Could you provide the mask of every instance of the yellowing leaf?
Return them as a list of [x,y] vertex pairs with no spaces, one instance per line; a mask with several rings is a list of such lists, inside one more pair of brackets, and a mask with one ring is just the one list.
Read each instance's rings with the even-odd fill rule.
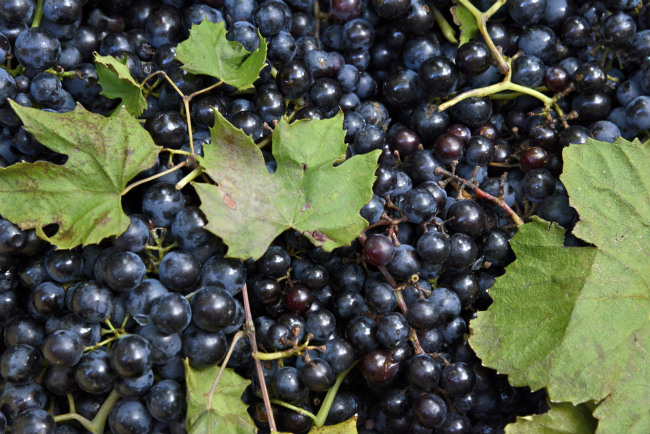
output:
[[[124,232],[129,224],[129,219],[122,210],[121,203],[122,194],[128,182],[139,173],[155,164],[160,148],[155,145],[149,134],[137,121],[124,110],[120,110],[115,117],[108,118],[87,111],[79,104],[73,112],[58,114],[20,106],[11,102],[12,107],[22,120],[26,130],[34,135],[37,140],[52,150],[67,155],[69,160],[63,165],[57,165],[47,162],[19,163],[0,170],[0,215],[24,228],[36,228],[37,234],[64,250],[75,246],[97,243],[104,238]],[[43,233],[42,227],[53,223],[59,224],[58,232],[49,238]]]
[[96,70],[102,90],[101,94],[110,99],[120,98],[127,111],[131,114],[136,117],[140,116],[147,107],[147,102],[143,95],[140,85],[133,79],[127,66],[125,63],[111,56],[102,56],[95,53]]
[[584,405],[575,406],[569,403],[551,403],[549,412],[543,414],[530,416],[518,417],[515,423],[512,423],[506,426],[505,434],[593,434],[596,428],[597,421],[593,417],[588,407]]
[[334,425],[327,425],[320,427],[314,427],[310,430],[308,434],[357,434],[357,418],[356,416],[341,423]]
[[184,64],[183,69],[191,73],[208,75],[220,79],[225,83],[235,87],[240,90],[250,89],[264,66],[267,52],[267,45],[265,39],[258,33],[260,40],[260,47],[252,53],[247,51],[240,43],[226,40],[226,31],[224,22],[214,23],[207,20],[198,25],[194,25],[191,29],[189,38],[178,45],[176,58]]
[[205,158],[200,162],[205,171],[218,185],[193,183],[202,203],[201,208],[210,221],[206,228],[222,238],[229,248],[228,256],[239,258],[260,258],[274,239],[286,229],[293,228],[304,234],[315,244],[329,250],[350,244],[368,224],[358,212],[372,198],[372,189],[379,151],[353,157],[336,167],[333,163],[345,155],[346,146],[342,126],[343,117],[341,113],[331,119],[310,121],[302,120],[289,124],[283,119],[277,124],[272,137],[273,153],[277,162],[277,170],[273,175],[268,172],[261,152],[249,136],[234,127],[218,113],[212,131],[212,145],[205,148]]
[[256,432],[256,427],[247,410],[247,405],[241,400],[241,396],[251,381],[241,377],[230,368],[226,368],[221,377],[214,394],[210,395],[211,388],[220,370],[220,366],[216,365],[200,370],[190,367],[187,359],[184,360],[187,392],[186,393],[187,404],[186,427],[189,434],[252,434]]
[[594,401],[600,402],[593,415],[599,420],[596,434],[647,434],[650,430],[650,362],[650,227],[650,150],[639,142],[631,143],[621,139],[612,144],[590,140],[583,144],[570,146],[563,151],[564,172],[561,178],[569,192],[570,202],[580,215],[580,220],[574,230],[575,235],[596,247],[563,248],[564,230],[537,219],[519,228],[511,244],[517,258],[489,292],[494,301],[490,308],[471,323],[471,344],[485,364],[507,374],[514,385],[529,385],[534,389],[546,387],[552,400],[575,403]]
[[459,46],[464,44],[470,41],[476,37],[478,33],[478,25],[475,17],[465,6],[459,3],[451,7],[450,9],[454,22],[460,28]]

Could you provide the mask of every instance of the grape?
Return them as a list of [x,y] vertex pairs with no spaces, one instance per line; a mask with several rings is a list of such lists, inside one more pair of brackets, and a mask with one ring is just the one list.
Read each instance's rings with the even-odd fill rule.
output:
[[442,374],[442,388],[453,397],[466,395],[472,391],[476,382],[476,377],[474,371],[466,363],[453,363],[444,367]]
[[436,395],[430,394],[424,394],[416,399],[413,405],[413,415],[417,422],[427,427],[432,428],[441,426],[444,422],[447,416],[447,408],[443,399]]
[[30,345],[22,344],[17,344],[6,349],[0,357],[0,375],[5,381],[22,384],[27,383],[35,378],[41,370],[42,358],[38,350]]
[[183,345],[182,349],[184,357],[188,357],[190,365],[198,369],[206,367],[210,365],[220,363],[225,356],[227,351],[226,342],[223,332],[210,332],[204,331],[194,326],[189,326],[184,330],[182,339]]
[[15,419],[12,426],[12,432],[28,434],[53,434],[55,431],[55,422],[53,416],[45,410],[39,409],[29,409],[19,414]]
[[399,363],[392,360],[392,352],[388,350],[376,350],[366,354],[360,363],[360,369],[362,374],[368,383],[375,386],[382,386],[390,384],[396,377],[399,372]]
[[180,292],[186,292],[194,287],[199,282],[200,278],[201,268],[199,263],[195,257],[190,253],[181,251],[172,251],[165,255],[159,265],[159,278],[164,286],[173,291]]
[[14,79],[8,72],[1,68],[0,73],[0,101],[2,101],[2,106],[6,100],[10,98],[15,98],[16,94],[16,83]]
[[152,370],[149,370],[140,376],[128,378],[119,378],[115,386],[115,390],[124,398],[138,398],[143,396],[152,386],[154,382],[154,375]]
[[156,383],[148,392],[146,398],[146,404],[150,414],[157,420],[166,422],[170,422],[180,417],[184,408],[185,401],[183,388],[180,384],[173,380],[164,380]]
[[236,306],[235,301],[222,285],[217,286],[206,286],[199,289],[194,295],[191,302],[192,308],[192,319],[195,324],[204,330],[215,332],[224,328],[230,324],[235,319],[236,313]]
[[131,215],[130,218],[130,222],[127,230],[118,237],[117,237],[112,240],[113,246],[120,250],[125,250],[137,253],[143,251],[149,240],[149,229],[144,219],[138,216]]
[[51,253],[47,258],[45,263],[49,276],[54,280],[60,283],[63,283],[72,281],[81,276],[83,265],[83,261],[80,255],[76,251],[68,250],[58,250]]
[[303,385],[299,371],[293,367],[284,367],[277,370],[274,375],[271,385],[272,393],[279,399],[287,403],[297,404],[305,401],[308,395],[308,389]]
[[115,291],[122,292],[131,291],[139,286],[143,281],[146,276],[146,267],[140,257],[136,253],[125,251],[117,251],[107,256],[104,262],[103,279],[109,287]]
[[153,423],[152,418],[147,408],[140,400],[120,400],[111,410],[108,419],[108,424],[112,433],[117,434],[142,433],[146,433],[151,430]]
[[426,299],[418,299],[409,304],[406,318],[410,326],[417,330],[428,330],[434,327],[439,322],[441,314],[437,305],[431,301]]
[[81,319],[88,323],[98,323],[107,319],[111,313],[113,306],[113,294],[109,289],[94,281],[87,281],[74,286],[74,292],[70,287],[66,295],[71,294],[69,306],[70,310]]
[[408,380],[411,385],[423,391],[432,391],[438,384],[441,377],[441,368],[438,362],[431,356],[427,354],[420,354],[412,357],[407,364],[406,371]]
[[151,345],[144,337],[137,335],[127,335],[117,340],[111,348],[111,365],[117,374],[123,378],[127,378],[139,376],[151,368],[153,362],[152,355]]
[[545,0],[516,0],[508,4],[508,10],[510,17],[520,25],[529,25],[538,22],[544,15],[546,9],[547,1]]
[[221,286],[225,287],[226,291],[232,295],[238,294],[243,286],[246,276],[246,272],[241,261],[229,258],[225,258],[218,256],[214,256],[207,261],[201,268],[201,286]]
[[43,354],[46,360],[51,364],[66,367],[71,367],[78,363],[83,355],[83,345],[81,339],[73,332],[65,330],[57,330],[48,336],[45,340],[43,347]]
[[472,41],[459,47],[455,57],[456,65],[461,72],[468,75],[477,75],[483,73],[488,69],[491,59],[490,53],[485,43],[478,41]]
[[407,322],[403,315],[397,312],[393,312],[381,317],[377,324],[377,341],[386,348],[395,348],[407,342],[409,334],[409,327]]
[[305,331],[313,335],[316,342],[325,342],[334,331],[336,326],[336,319],[334,315],[327,310],[322,309],[307,314],[307,320],[305,326]]
[[16,39],[14,51],[16,57],[22,65],[29,69],[42,71],[54,66],[58,62],[61,51],[61,45],[58,39],[50,32],[37,27],[32,27],[21,32]]
[[78,386],[83,390],[89,393],[94,394],[106,393],[112,389],[116,375],[111,366],[111,356],[103,350],[98,350],[85,354],[76,366],[75,373],[75,379]]

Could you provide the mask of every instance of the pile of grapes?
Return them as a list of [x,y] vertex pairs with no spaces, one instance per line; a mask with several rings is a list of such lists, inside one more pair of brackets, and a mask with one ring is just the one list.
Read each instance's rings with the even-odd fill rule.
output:
[[[536,215],[570,230],[577,218],[560,179],[563,147],[593,139],[608,142],[635,137],[650,130],[650,8],[635,0],[541,0],[459,1],[454,12],[449,0],[5,0],[0,1],[0,167],[45,160],[61,165],[66,157],[49,150],[24,129],[7,101],[60,113],[70,111],[78,104],[95,113],[111,116],[119,102],[102,96],[93,53],[125,60],[131,75],[140,83],[159,70],[168,77],[148,80],[143,124],[158,146],[190,152],[189,131],[198,156],[208,145],[216,110],[262,146],[269,173],[277,170],[268,137],[279,119],[326,119],[343,110],[349,156],[381,150],[372,199],[360,212],[370,225],[351,245],[326,252],[296,231],[284,232],[258,261],[227,258],[225,243],[204,228],[207,222],[192,186],[174,187],[192,168],[187,155],[162,153],[158,164],[140,175],[141,179],[165,174],[132,190],[122,202],[131,222],[126,233],[98,244],[63,251],[0,217],[0,433],[25,434],[180,434],[186,432],[186,365],[198,370],[223,363],[251,381],[242,398],[260,431],[309,432],[321,405],[329,405],[325,425],[337,424],[356,416],[360,434],[497,434],[517,416],[546,411],[545,393],[510,386],[507,378],[482,366],[467,343],[470,320],[491,304],[489,289],[515,258],[508,244],[518,225]],[[226,23],[227,38],[254,52],[263,36],[268,43],[267,65],[249,93],[222,85],[191,100],[188,114],[177,91],[189,95],[211,85],[207,77],[186,72],[175,58],[177,45],[188,37],[191,27],[205,21]],[[323,400],[336,381],[335,399]],[[171,172],[167,169],[187,160],[187,167]],[[566,245],[581,243],[568,234]]]

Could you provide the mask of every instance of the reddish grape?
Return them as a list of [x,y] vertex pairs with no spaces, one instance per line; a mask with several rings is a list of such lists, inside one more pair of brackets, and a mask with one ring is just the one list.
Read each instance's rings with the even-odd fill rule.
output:
[[363,2],[360,0],[330,0],[330,9],[334,17],[343,21],[348,21],[357,17],[361,14],[362,6]]
[[394,258],[394,246],[391,240],[386,236],[378,234],[373,234],[368,237],[364,245],[364,259],[371,264],[377,266],[383,266],[388,264]]
[[312,301],[312,295],[310,290],[306,287],[302,285],[295,285],[287,291],[285,296],[285,300],[287,307],[290,312],[301,314],[306,313],[309,309],[311,305]]
[[548,160],[548,155],[547,151],[543,148],[538,146],[534,146],[526,149],[521,153],[520,158],[520,165],[521,169],[525,172],[535,169],[539,169],[544,168]]

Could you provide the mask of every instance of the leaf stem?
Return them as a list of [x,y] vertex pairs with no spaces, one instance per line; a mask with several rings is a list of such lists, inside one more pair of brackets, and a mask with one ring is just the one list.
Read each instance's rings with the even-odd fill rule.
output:
[[43,16],[43,0],[37,0],[37,3],[31,27],[39,27],[41,23]]
[[432,4],[429,4],[429,6],[433,12],[434,18],[440,29],[444,37],[450,42],[454,44],[459,43],[455,36],[455,31],[448,21],[446,19],[438,8]]
[[176,190],[180,190],[203,173],[203,169],[200,165],[194,169],[176,184]]
[[210,86],[195,92],[187,96],[188,102],[192,100],[195,96],[208,92],[216,88],[224,83],[223,80],[219,80],[219,81],[211,85]]
[[123,196],[133,189],[141,185],[156,179],[164,176],[177,170],[188,165],[188,161],[183,161],[177,165],[172,168],[162,172],[156,174],[144,179],[138,181],[132,184],[128,185],[125,189],[120,195]]
[[[294,411],[310,418],[314,421],[315,424],[318,424],[318,420],[317,416],[307,410],[301,408],[277,399],[270,399],[271,403],[279,405],[288,409]],[[319,426],[321,425],[316,425]]]
[[213,383],[208,395],[207,408],[212,408],[212,401],[218,385],[223,373],[232,354],[236,344],[243,335],[243,331],[239,331],[234,335],[229,349],[223,361],[218,374]]
[[258,379],[259,382],[263,400],[267,414],[270,431],[277,431],[277,429],[265,380],[260,360],[257,358],[258,348],[256,342],[254,321],[253,323],[246,282],[244,284],[242,290],[246,321],[246,331],[248,335],[251,346]]
[[336,380],[334,384],[328,391],[318,412],[317,416],[316,425],[319,426],[323,426],[329,414],[331,407],[341,385],[343,381],[349,372],[358,364],[360,360],[357,360],[346,370],[338,374]]

